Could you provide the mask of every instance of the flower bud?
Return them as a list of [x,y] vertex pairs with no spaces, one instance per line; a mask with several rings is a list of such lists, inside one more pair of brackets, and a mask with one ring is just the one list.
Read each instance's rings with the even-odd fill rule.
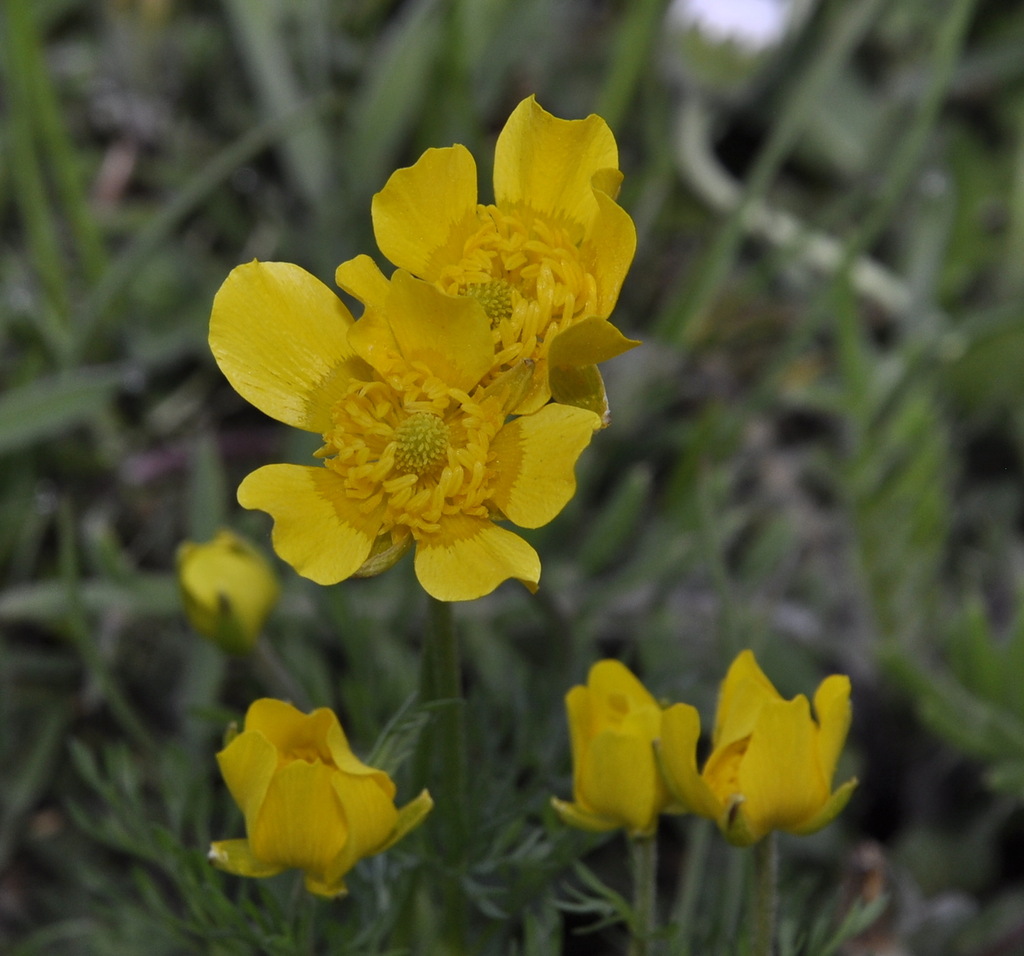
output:
[[359,860],[386,850],[422,821],[434,805],[427,790],[399,810],[394,806],[395,784],[385,772],[366,765],[353,754],[335,713],[324,707],[305,715],[286,702],[266,698],[255,701],[246,714],[244,730],[216,755],[225,783],[245,818],[247,838],[214,842],[208,856],[214,865],[235,875],[264,878],[294,868],[304,871],[306,890],[322,897],[335,897],[346,893],[345,876]]
[[701,723],[696,709],[686,704],[677,704],[665,711],[659,748],[660,764],[672,796],[689,811],[715,820],[727,840],[736,845],[750,845],[777,829],[800,835],[812,833],[830,823],[847,803],[857,782],[852,778],[833,791],[830,787],[851,720],[849,677],[834,674],[823,681],[814,695],[815,720],[804,694],[785,701],[763,673],[750,650],[742,652],[731,665],[721,689],[715,723],[712,752],[698,774],[696,752]]
[[667,807],[669,796],[656,766],[653,746],[661,731],[662,709],[634,675],[619,661],[609,659],[598,662],[590,670],[587,685],[573,687],[566,696],[566,702],[572,749],[574,802],[570,803],[553,799],[552,804],[564,823],[593,831],[604,831],[624,826],[632,836],[646,836],[655,832],[658,815]]
[[270,564],[258,549],[229,530],[221,530],[211,541],[204,543],[185,542],[179,547],[177,555],[177,573],[186,616],[194,629],[230,654],[244,654],[252,649],[270,612],[279,598],[279,586]]

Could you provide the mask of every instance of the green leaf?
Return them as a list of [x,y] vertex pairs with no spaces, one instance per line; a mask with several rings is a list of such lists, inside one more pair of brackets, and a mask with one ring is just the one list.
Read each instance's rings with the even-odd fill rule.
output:
[[34,443],[53,438],[72,427],[88,420],[105,408],[119,387],[122,377],[121,370],[109,367],[83,369],[38,380],[13,388],[0,397],[0,455]]

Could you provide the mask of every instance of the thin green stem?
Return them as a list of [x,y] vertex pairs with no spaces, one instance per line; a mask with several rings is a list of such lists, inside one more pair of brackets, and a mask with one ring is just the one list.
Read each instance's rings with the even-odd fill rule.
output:
[[656,925],[656,882],[657,850],[656,835],[629,838],[634,895],[632,931],[628,956],[648,956],[649,944]]
[[752,956],[771,956],[773,949],[777,903],[777,877],[778,861],[776,836],[773,831],[755,845],[755,883],[753,939]]
[[702,876],[707,867],[707,858],[713,824],[708,820],[694,816],[691,822],[677,890],[677,898],[670,920],[678,929],[677,956],[688,956],[692,951],[692,929],[697,908]]
[[467,916],[462,878],[465,870],[467,854],[467,758],[465,712],[462,691],[461,659],[451,603],[430,598],[429,647],[425,647],[425,668],[429,668],[429,678],[423,681],[424,688],[432,692],[429,699],[440,704],[431,732],[425,736],[430,751],[439,756],[440,770],[435,789],[437,810],[441,818],[439,832],[443,840],[441,856],[445,871],[444,887],[444,925],[453,953],[465,950]]

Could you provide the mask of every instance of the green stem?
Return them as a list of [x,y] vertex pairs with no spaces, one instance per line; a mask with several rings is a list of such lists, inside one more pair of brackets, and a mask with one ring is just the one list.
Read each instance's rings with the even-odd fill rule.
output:
[[773,949],[777,901],[777,879],[778,859],[775,833],[771,832],[754,847],[755,860],[754,936],[753,941],[752,956],[771,956]]
[[691,822],[675,905],[670,919],[680,932],[677,956],[690,956],[692,949],[692,933],[702,878],[707,866],[707,858],[713,824],[708,820],[695,816]]
[[634,893],[632,933],[628,952],[630,956],[647,956],[651,937],[655,929],[656,915],[656,878],[657,852],[656,835],[630,838],[630,851]]
[[465,712],[462,690],[461,660],[451,604],[430,598],[429,647],[424,648],[424,667],[430,671],[423,683],[428,692],[428,700],[440,703],[431,732],[426,736],[430,750],[440,757],[440,772],[436,789],[436,803],[441,825],[439,829],[443,842],[441,857],[445,869],[444,892],[444,926],[453,952],[465,952],[467,916],[462,878],[465,871],[468,827],[466,807],[467,758]]

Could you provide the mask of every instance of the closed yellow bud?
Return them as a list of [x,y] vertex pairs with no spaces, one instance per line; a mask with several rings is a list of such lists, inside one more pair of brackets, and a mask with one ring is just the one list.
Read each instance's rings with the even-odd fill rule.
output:
[[395,784],[385,772],[366,765],[353,754],[335,713],[324,707],[305,715],[286,702],[265,698],[253,702],[246,715],[244,729],[216,756],[225,782],[245,818],[247,838],[213,842],[209,856],[214,865],[238,876],[267,877],[292,868],[304,871],[306,890],[319,896],[334,897],[346,893],[344,877],[359,860],[389,848],[423,820],[434,804],[426,790],[400,810],[394,806]]
[[553,798],[552,804],[565,823],[592,831],[605,831],[623,827],[633,836],[646,836],[655,832],[658,815],[667,807],[669,796],[656,767],[653,746],[661,731],[662,709],[636,677],[618,660],[599,661],[591,668],[586,685],[573,687],[565,697],[572,748],[574,801],[570,803]]
[[687,810],[715,820],[727,840],[736,845],[750,845],[777,829],[801,835],[812,833],[830,823],[847,804],[857,781],[852,778],[833,791],[831,787],[836,765],[848,732],[851,717],[849,677],[834,674],[823,681],[814,695],[815,720],[805,695],[786,701],[763,673],[750,650],[742,652],[731,665],[721,689],[710,756],[698,774],[696,751],[701,723],[695,707],[677,704],[665,711],[658,757],[671,795]]
[[270,612],[279,598],[279,585],[268,561],[255,547],[229,530],[221,530],[211,541],[204,543],[185,542],[178,548],[177,571],[184,608],[190,624],[199,633],[231,654],[244,654],[252,649]]

